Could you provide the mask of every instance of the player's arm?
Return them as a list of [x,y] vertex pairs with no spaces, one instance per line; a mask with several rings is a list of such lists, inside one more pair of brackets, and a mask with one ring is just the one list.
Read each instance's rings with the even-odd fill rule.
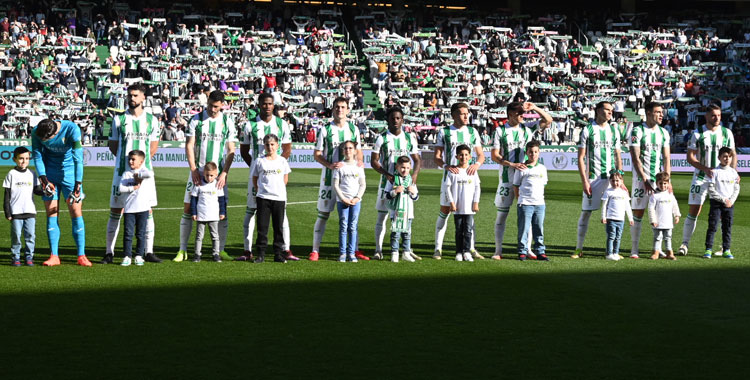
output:
[[[44,180],[41,182],[46,182],[46,169],[43,160],[42,153],[43,145],[42,145],[39,137],[34,133],[32,133],[32,158],[37,174],[40,178],[44,176]],[[42,184],[46,186],[46,183]]]
[[692,149],[688,149],[686,156],[686,158],[689,164],[699,170],[702,171],[710,178],[713,176],[712,168],[708,168],[708,167],[700,163],[696,156],[697,150]]
[[217,187],[222,188],[226,185],[226,181],[229,171],[234,160],[235,152],[235,144],[232,140],[226,143],[227,149],[227,153],[225,157],[224,164],[222,171],[219,175],[217,179]]
[[485,156],[481,144],[474,146],[474,150],[477,158],[475,163],[471,165],[467,168],[467,173],[468,175],[472,175],[476,173],[480,166],[484,163],[485,159]]
[[538,124],[539,131],[542,131],[550,126],[553,120],[551,115],[533,103],[528,102],[523,105],[527,108],[526,104],[530,105],[527,109],[537,113],[541,118]]
[[591,189],[587,174],[587,168],[585,160],[586,154],[586,148],[582,147],[578,147],[578,169],[582,184],[584,193],[589,196],[591,195]]
[[491,151],[491,160],[501,165],[503,165],[503,157],[500,153],[500,150],[498,149],[492,148]]
[[360,144],[357,145],[356,154],[356,159],[358,163],[358,166],[363,167],[364,167],[364,155],[362,150],[360,146],[362,145]]
[[640,177],[642,181],[646,182],[648,179],[644,170],[642,163],[640,159],[640,148],[636,146],[630,146],[630,154],[632,162],[633,172],[639,177]]
[[185,150],[188,161],[189,167],[191,172],[192,178],[194,184],[200,184],[201,182],[199,173],[197,168],[195,164],[195,154],[194,150],[195,146],[195,136],[188,136],[185,145]]
[[416,185],[417,181],[418,175],[421,169],[422,163],[421,157],[418,153],[414,153],[410,155],[413,161],[412,179],[412,183]]
[[240,144],[240,153],[241,157],[248,167],[252,167],[252,162],[253,158],[251,154],[250,153],[250,145],[248,144]]
[[337,168],[343,165],[342,163],[338,163],[334,164],[325,159],[321,150],[315,150],[314,153],[314,157],[315,161],[319,163],[323,166],[327,168],[332,170]]
[[285,143],[281,145],[282,147],[282,151],[281,156],[288,160],[291,155],[292,149],[292,144],[290,143]]
[[666,145],[662,148],[663,152],[662,152],[664,164],[663,164],[665,172],[671,174],[671,150],[669,144],[664,144]]
[[615,158],[615,165],[618,170],[621,170],[622,168],[621,152],[619,148],[615,148],[614,150]]
[[385,170],[379,161],[380,157],[380,152],[373,150],[371,153],[370,159],[371,167],[378,173],[386,177],[388,181],[392,182],[395,176]]
[[434,157],[434,161],[438,168],[441,169],[446,169],[448,168],[444,168],[445,164],[443,157],[444,152],[444,148],[439,146],[435,147]]
[[159,145],[159,141],[158,140],[156,141],[151,141],[149,146],[150,152],[151,157],[153,157],[156,153],[158,149]]

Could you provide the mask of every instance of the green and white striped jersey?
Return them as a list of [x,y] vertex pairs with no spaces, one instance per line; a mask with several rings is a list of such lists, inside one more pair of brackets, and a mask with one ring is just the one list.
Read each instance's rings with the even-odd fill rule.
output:
[[[668,131],[664,128],[658,125],[653,128],[648,127],[644,122],[642,124],[634,126],[630,133],[629,142],[629,147],[638,147],[640,150],[639,158],[644,171],[648,177],[644,180],[656,181],[656,176],[661,170],[664,164],[663,147],[670,147],[670,139]],[[633,178],[637,176],[636,170],[633,170]]]
[[[444,149],[443,154],[443,161],[448,165],[457,165],[458,163],[456,156],[455,148],[461,145],[468,145],[474,155],[475,147],[481,149],[481,138],[475,129],[469,126],[465,126],[459,129],[453,125],[443,128],[438,131],[436,146]],[[471,163],[473,164],[476,159],[472,158]]]
[[[358,149],[361,149],[361,139],[358,129],[355,124],[350,121],[345,127],[339,127],[332,123],[319,127],[317,136],[315,150],[321,151],[324,157],[328,162],[335,163],[341,161],[339,145],[346,141],[353,141],[357,143]],[[322,179],[326,187],[332,185],[332,171],[326,167],[322,173]]]
[[115,159],[115,170],[118,176],[122,176],[124,172],[130,170],[128,162],[128,153],[134,150],[142,150],[146,155],[144,163],[145,167],[149,170],[153,170],[151,161],[150,142],[160,140],[161,129],[159,119],[155,117],[150,113],[144,111],[138,118],[129,111],[131,110],[127,110],[123,113],[112,118],[109,140],[118,142],[118,147]]
[[[514,127],[509,126],[507,123],[495,129],[493,137],[493,149],[497,149],[502,157],[506,160],[513,163],[523,163],[526,159],[525,148],[527,143],[531,141],[538,128],[538,122],[520,124]],[[514,177],[515,169],[507,166],[501,166],[500,173],[500,183],[511,183]]]
[[615,124],[610,124],[602,127],[594,122],[583,128],[580,135],[578,148],[582,148],[586,150],[586,158],[588,169],[589,179],[608,178],[608,174],[612,169],[616,168],[616,159],[615,152],[620,150],[620,132]]
[[[384,169],[389,173],[393,175],[396,173],[395,166],[397,159],[401,156],[410,156],[414,154],[419,154],[417,141],[414,134],[403,131],[397,136],[387,130],[378,136],[374,145],[373,150],[379,153],[379,162]],[[379,186],[380,189],[384,189],[388,181],[386,177],[381,174],[381,180]]]
[[236,142],[236,130],[234,121],[225,114],[220,113],[214,118],[209,118],[205,110],[192,118],[185,133],[186,137],[195,137],[195,163],[196,167],[201,168],[208,162],[214,162],[219,166],[219,171],[223,170],[226,143]]
[[[697,151],[697,158],[700,164],[704,165],[710,168],[716,168],[719,164],[719,150],[723,147],[728,147],[735,150],[735,144],[732,132],[727,128],[720,126],[716,128],[713,132],[704,125],[692,132],[687,149]],[[704,179],[705,173],[695,168],[694,176],[698,179]]]
[[281,145],[291,143],[291,134],[289,126],[286,121],[274,115],[268,124],[258,116],[253,120],[249,121],[244,124],[241,145],[251,145],[251,154],[254,159],[265,155],[265,149],[263,140],[266,135],[275,134],[279,139],[279,146],[277,152],[280,155],[282,151]]

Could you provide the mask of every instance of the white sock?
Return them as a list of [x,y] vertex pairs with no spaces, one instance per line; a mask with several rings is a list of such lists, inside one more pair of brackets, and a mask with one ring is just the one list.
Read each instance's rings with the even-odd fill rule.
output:
[[193,222],[191,214],[183,214],[183,215],[180,221],[180,251],[187,251],[188,240],[192,232]]
[[447,227],[446,223],[447,219],[450,214],[445,214],[440,212],[438,217],[436,221],[435,234],[435,250],[442,250],[443,241]]
[[225,219],[218,222],[219,247],[219,251],[222,252],[225,250],[227,234],[228,234],[228,220],[225,215]]
[[506,226],[506,221],[508,216],[508,212],[504,212],[498,211],[497,213],[495,225],[495,245],[496,243],[495,251],[495,255],[502,255],[502,244],[504,239],[504,235]]
[[147,220],[146,237],[146,253],[149,254],[149,253],[153,254],[153,247],[155,231],[155,224],[153,218],[153,214],[150,212]]
[[683,230],[683,235],[682,242],[685,246],[689,246],[690,241],[693,234],[696,228],[696,217],[688,214],[688,215],[685,219]]
[[290,232],[289,223],[287,217],[286,212],[285,212],[283,221],[282,230],[284,242],[283,248],[286,252],[290,250]]
[[642,219],[640,218],[634,217],[634,223],[630,230],[631,234],[631,255],[639,255],[639,243],[641,234],[642,226]]
[[578,227],[576,249],[580,250],[583,248],[584,242],[589,224],[589,220],[592,212],[583,210],[581,214],[578,223]]
[[254,232],[255,224],[255,217],[256,209],[247,208],[246,213],[244,218],[243,227],[245,237],[244,242],[244,251],[252,251],[252,247],[253,243],[252,241]]
[[314,252],[319,252],[322,239],[324,235],[327,221],[329,217],[329,213],[325,212],[319,212],[318,217],[316,220],[314,227],[314,232],[312,250]]
[[378,211],[376,220],[375,225],[375,252],[382,253],[382,246],[386,231],[385,224],[388,214],[387,212]]
[[120,226],[120,222],[122,215],[121,213],[111,213],[107,223],[106,238],[106,254],[114,254],[114,247],[116,243],[119,231]]

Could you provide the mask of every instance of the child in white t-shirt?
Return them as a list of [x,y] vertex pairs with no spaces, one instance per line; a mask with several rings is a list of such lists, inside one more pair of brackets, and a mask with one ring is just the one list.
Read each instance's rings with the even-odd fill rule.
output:
[[662,238],[664,243],[667,252],[665,257],[671,260],[676,260],[671,243],[672,230],[675,224],[679,223],[680,213],[677,201],[673,193],[670,192],[670,173],[662,172],[657,174],[656,179],[656,190],[649,199],[648,208],[650,222],[653,228],[654,238],[654,245],[651,260],[658,260],[662,253]]
[[617,261],[622,258],[619,254],[620,243],[626,214],[631,227],[634,223],[628,190],[623,188],[623,171],[614,168],[610,173],[610,186],[602,195],[601,219],[602,223],[606,225],[607,240],[606,245],[606,254],[605,258],[608,260]]
[[403,248],[403,260],[410,262],[414,262],[418,257],[411,250],[411,227],[414,217],[414,207],[413,202],[419,198],[418,191],[416,185],[412,183],[412,179],[410,174],[411,168],[411,159],[407,156],[402,156],[397,159],[395,167],[394,180],[393,182],[388,181],[384,189],[386,193],[386,198],[389,200],[388,207],[390,211],[391,225],[391,262],[399,262],[399,245],[401,244]]
[[476,173],[469,175],[467,171],[471,157],[471,149],[466,145],[459,145],[456,149],[456,157],[458,161],[457,169],[459,173],[448,172],[443,184],[443,191],[450,206],[450,210],[454,215],[456,247],[456,261],[474,261],[470,251],[472,238],[473,224],[473,217],[475,213],[479,211],[479,203],[481,190],[479,177]]
[[537,252],[537,260],[550,261],[545,253],[544,234],[544,221],[546,210],[544,195],[544,190],[548,180],[546,167],[538,161],[540,154],[540,142],[535,139],[526,144],[526,154],[529,158],[525,163],[526,169],[516,170],[513,178],[514,192],[517,199],[518,252],[519,260],[525,261],[530,254],[529,229],[534,243],[534,248]]
[[283,222],[287,197],[286,187],[291,170],[286,159],[277,153],[279,143],[277,135],[267,134],[263,140],[266,154],[256,160],[251,170],[250,175],[253,185],[257,190],[256,194],[257,212],[256,216],[257,224],[256,252],[255,263],[262,263],[265,259],[265,253],[268,241],[269,222],[273,222],[274,236],[273,246],[275,262],[286,263],[287,257],[284,251]]
[[218,231],[218,221],[226,219],[226,197],[222,188],[217,188],[218,166],[213,162],[207,162],[203,168],[202,184],[194,186],[191,192],[191,209],[192,219],[197,222],[195,249],[195,255],[192,262],[201,262],[202,241],[204,236],[206,226],[208,226],[212,242],[212,257],[214,262],[222,262],[220,254],[220,239]]
[[358,166],[356,158],[356,143],[352,141],[346,141],[340,145],[343,166],[334,170],[332,175],[333,179],[333,185],[337,198],[337,208],[339,216],[339,262],[346,262],[347,256],[351,262],[357,262],[355,255],[358,237],[358,221],[361,203],[360,202],[366,188],[364,168]]
[[713,175],[709,180],[709,194],[710,198],[709,221],[706,238],[704,258],[711,258],[715,231],[716,233],[719,220],[722,226],[722,251],[714,253],[718,256],[722,255],[726,258],[731,259],[735,258],[730,251],[731,241],[731,230],[733,221],[734,205],[740,191],[739,176],[736,170],[730,166],[735,152],[730,148],[724,147],[719,150],[719,160],[720,164],[717,168],[713,169]]
[[147,222],[154,194],[148,190],[156,187],[141,186],[144,181],[153,180],[153,173],[143,166],[146,154],[140,150],[134,150],[128,153],[128,162],[131,170],[123,173],[119,187],[119,193],[127,196],[123,210],[124,219],[123,252],[124,257],[121,266],[131,266],[133,236],[137,237],[135,264],[141,267],[145,262],[143,257],[145,253]]
[[[26,147],[17,147],[13,153],[13,159],[16,165],[6,176],[3,183],[4,191],[4,211],[6,219],[11,221],[11,265],[17,267],[21,266],[20,253],[25,240],[25,262],[27,266],[34,266],[33,260],[35,244],[35,220],[36,210],[33,199],[33,195],[42,195],[43,193],[40,185],[34,172],[28,169],[31,153]],[[24,241],[20,240],[23,234]]]

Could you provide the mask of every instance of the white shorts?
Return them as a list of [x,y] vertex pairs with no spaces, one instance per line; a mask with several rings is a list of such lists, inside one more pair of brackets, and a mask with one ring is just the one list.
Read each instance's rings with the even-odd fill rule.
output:
[[[186,189],[184,196],[184,203],[190,204],[191,193],[194,186],[192,179],[192,173],[189,173],[187,182]],[[227,183],[229,182],[227,180],[223,188],[224,194],[226,198],[227,205],[229,205],[229,195]],[[202,170],[199,169],[199,175],[203,176],[202,175]]]
[[392,211],[388,208],[389,204],[389,200],[387,199],[385,189],[379,187],[377,191],[378,191],[375,206],[376,211],[381,212],[389,212]]
[[704,179],[698,179],[694,174],[689,193],[688,205],[703,205],[707,197],[708,193],[708,182]]
[[598,210],[601,205],[601,199],[604,193],[609,187],[609,180],[607,179],[598,178],[590,182],[592,194],[589,198],[583,191],[582,194],[582,211],[589,211]]
[[258,190],[253,187],[252,182],[248,182],[247,195],[247,203],[246,205],[248,209],[255,209],[257,208],[257,204],[256,197],[257,191]]
[[513,188],[512,184],[508,183],[500,183],[497,189],[494,203],[498,211],[508,212],[512,204],[515,197]]
[[646,193],[645,184],[637,174],[633,174],[632,186],[631,193],[631,208],[634,210],[645,210],[648,206],[650,195]]
[[[115,173],[113,177],[110,195],[110,208],[115,208],[120,209],[124,207],[129,194],[121,194],[119,190],[119,186],[121,182],[121,177]],[[157,204],[157,196],[154,178],[143,182],[138,192],[148,192],[151,194],[152,200],[150,206],[154,208]]]
[[333,211],[336,207],[336,202],[335,191],[333,190],[333,186],[326,186],[324,182],[321,181],[318,193],[318,197],[317,206],[318,211],[323,212],[329,213]]

